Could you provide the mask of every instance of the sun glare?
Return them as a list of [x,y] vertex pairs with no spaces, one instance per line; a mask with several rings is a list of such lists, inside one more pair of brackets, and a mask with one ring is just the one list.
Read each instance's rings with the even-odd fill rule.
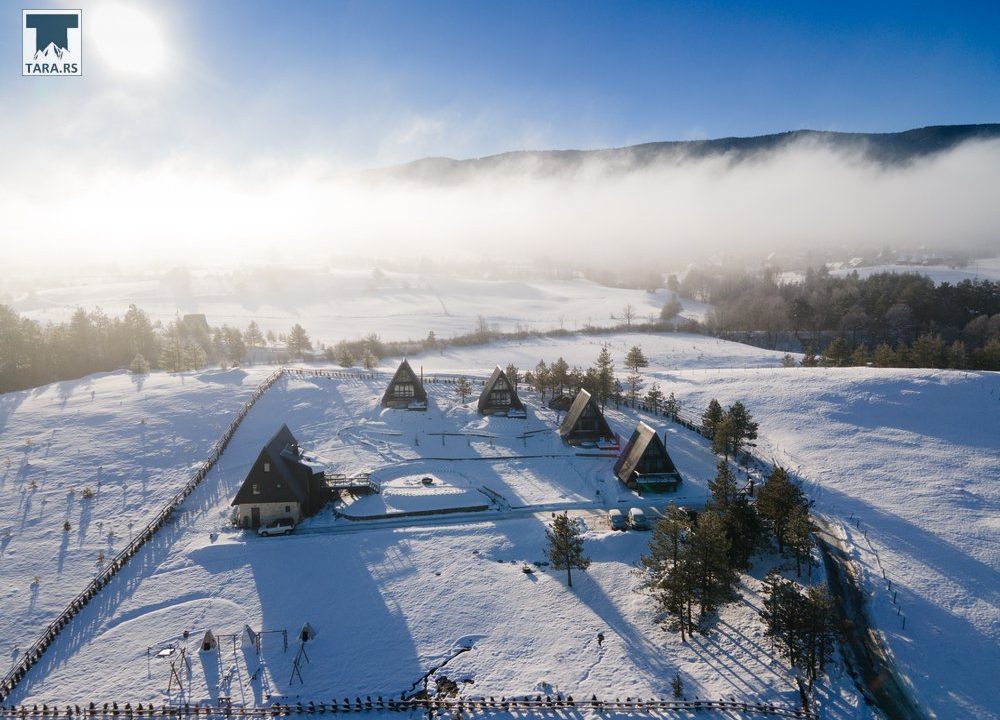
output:
[[122,74],[148,77],[160,73],[166,62],[167,51],[160,29],[152,19],[141,11],[130,5],[112,4],[96,8],[89,24],[90,44],[113,70]]

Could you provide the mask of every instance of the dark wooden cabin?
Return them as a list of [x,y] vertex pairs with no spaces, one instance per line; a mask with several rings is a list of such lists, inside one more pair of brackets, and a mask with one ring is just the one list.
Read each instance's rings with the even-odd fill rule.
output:
[[413,370],[405,358],[399,365],[384,394],[381,401],[382,407],[391,408],[401,408],[419,410],[427,410],[427,395],[421,380]]
[[324,481],[324,468],[320,465],[309,461],[286,425],[283,425],[262,449],[231,504],[237,508],[240,527],[255,528],[281,518],[290,518],[296,523],[319,510],[327,499]]
[[574,445],[584,442],[597,442],[601,441],[614,442],[616,437],[604,417],[597,400],[586,390],[580,390],[569,409],[566,416],[558,429],[558,433],[565,442]]
[[507,377],[503,370],[497,366],[486,383],[478,401],[478,410],[482,415],[502,414],[524,417],[525,407],[518,397],[516,390]]
[[614,471],[619,480],[633,490],[652,492],[668,492],[676,490],[682,479],[668,452],[664,443],[653,428],[643,422],[640,422],[615,464]]

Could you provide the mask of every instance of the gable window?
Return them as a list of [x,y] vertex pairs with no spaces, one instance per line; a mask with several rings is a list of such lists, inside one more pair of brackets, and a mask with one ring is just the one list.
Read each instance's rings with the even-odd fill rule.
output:
[[252,494],[255,495],[260,495],[261,493],[261,486],[258,484],[253,484],[252,487]]
[[400,382],[395,384],[394,389],[394,396],[400,398],[413,398],[415,395],[415,387],[413,383],[409,382]]
[[270,464],[269,462],[265,462],[263,468],[264,472],[270,472]]
[[509,391],[501,390],[492,390],[490,394],[490,403],[493,405],[509,405],[511,402],[511,395]]

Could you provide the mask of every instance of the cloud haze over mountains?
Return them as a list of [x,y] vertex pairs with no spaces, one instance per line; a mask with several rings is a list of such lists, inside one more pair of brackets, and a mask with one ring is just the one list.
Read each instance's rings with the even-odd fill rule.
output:
[[1000,125],[925,130],[911,137],[797,133],[753,139],[643,145],[614,151],[513,153],[470,161],[430,159],[377,171],[343,173],[315,156],[277,163],[261,160],[238,172],[182,154],[140,169],[107,163],[87,173],[54,171],[23,184],[7,179],[0,200],[0,229],[15,263],[77,263],[81,262],[227,264],[267,260],[301,264],[349,254],[371,258],[393,256],[543,258],[626,263],[642,252],[682,262],[733,253],[756,256],[772,252],[834,246],[883,246],[986,249],[1000,247],[1000,206],[994,197],[1000,182]]

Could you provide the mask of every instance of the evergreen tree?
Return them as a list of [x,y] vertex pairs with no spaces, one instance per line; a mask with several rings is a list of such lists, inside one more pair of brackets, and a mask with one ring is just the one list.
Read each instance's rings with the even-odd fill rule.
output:
[[303,359],[306,352],[313,350],[311,341],[306,331],[300,324],[296,323],[292,328],[287,337],[286,344],[286,348],[293,359]]
[[885,368],[895,366],[897,361],[896,354],[888,343],[880,343],[874,350],[872,361],[876,367]]
[[811,347],[807,347],[800,364],[804,367],[815,367],[818,365],[818,361],[814,351]]
[[645,395],[644,401],[654,414],[658,414],[661,406],[663,402],[664,396],[660,388],[659,384],[654,382]]
[[466,377],[462,376],[456,381],[455,388],[456,393],[461,399],[461,403],[464,404],[469,396],[472,392],[472,387],[470,382]]
[[680,407],[680,405],[672,391],[666,398],[664,402],[664,414],[668,416],[672,419],[676,420]]
[[965,344],[960,340],[955,340],[948,349],[947,356],[947,367],[951,369],[963,369],[968,367],[968,358]]
[[367,349],[362,359],[362,366],[367,370],[372,370],[378,366],[378,357],[369,349]]
[[745,446],[752,445],[757,438],[759,425],[754,420],[741,401],[737,401],[729,409],[726,414],[727,419],[730,423],[729,436],[730,447],[733,455],[737,455]]
[[614,365],[608,345],[604,344],[602,347],[594,366],[596,378],[596,396],[601,406],[602,411],[613,394],[615,381],[614,369]]
[[626,378],[626,383],[628,388],[627,395],[629,402],[634,408],[642,385],[642,376],[637,373],[630,373]]
[[831,341],[823,352],[823,364],[839,367],[846,366],[850,360],[851,348],[845,339],[840,336]]
[[505,369],[505,373],[509,381],[516,391],[522,379],[522,377],[517,366],[510,362]]
[[717,608],[732,597],[734,587],[738,577],[731,567],[729,562],[730,544],[722,517],[713,510],[706,510],[699,515],[697,528],[691,533],[690,539],[692,571],[695,582],[693,590],[699,605],[700,618],[704,620]]
[[635,345],[630,348],[626,356],[624,363],[627,368],[632,370],[633,374],[638,374],[640,369],[648,367],[649,363],[640,346]]
[[562,394],[566,389],[569,383],[569,367],[567,362],[561,356],[550,365],[550,386],[552,390],[553,397]]
[[706,505],[708,509],[715,510],[724,516],[736,498],[739,493],[738,485],[735,477],[728,462],[722,460],[717,463],[717,473],[714,479],[707,482],[711,497]]
[[265,342],[265,339],[256,321],[251,320],[243,334],[243,338],[245,343],[251,351],[255,348],[263,346]]
[[689,558],[684,554],[684,538],[690,531],[690,524],[687,514],[671,502],[654,527],[649,544],[649,554],[641,556],[640,562],[646,573],[644,587],[653,593],[658,611],[670,617],[680,630],[682,642],[690,626],[690,605],[692,600],[690,564]]
[[544,360],[540,360],[536,366],[532,376],[535,390],[540,394],[544,402],[546,391],[551,385],[551,373]]
[[716,430],[723,417],[723,410],[719,402],[713,398],[710,402],[702,417],[702,433],[709,438],[714,438]]
[[678,699],[683,696],[683,682],[679,674],[676,671],[671,683],[671,689],[674,698]]
[[223,325],[221,333],[224,354],[231,364],[237,365],[243,362],[247,355],[247,348],[243,334],[239,328]]
[[721,419],[716,426],[712,438],[712,451],[716,454],[723,455],[726,461],[728,461],[734,440],[735,427],[733,417],[728,413],[724,413]]
[[134,357],[130,365],[130,372],[135,375],[139,375],[148,374],[150,370],[149,363],[142,354],[137,353]]
[[813,546],[813,534],[815,528],[809,517],[808,508],[803,504],[796,504],[790,511],[785,529],[785,541],[796,559],[796,576],[801,578],[801,567],[804,561],[811,570],[813,564],[812,550]]
[[795,358],[791,354],[787,353],[782,357],[782,367],[786,368],[795,367],[796,363]]
[[547,547],[547,555],[553,568],[557,570],[567,570],[567,585],[572,588],[572,568],[584,571],[590,566],[590,559],[583,554],[583,538],[579,525],[564,512],[555,516],[551,525],[546,529]]
[[355,361],[354,356],[349,347],[346,343],[342,342],[338,344],[335,353],[337,363],[342,367],[348,368],[353,366]]
[[801,489],[792,482],[786,470],[778,465],[770,474],[758,492],[756,506],[761,518],[771,529],[778,543],[780,552],[784,551],[789,520],[797,507],[805,506],[806,502]]
[[864,366],[871,362],[871,356],[866,345],[862,343],[855,348],[850,357],[850,364],[854,366]]

